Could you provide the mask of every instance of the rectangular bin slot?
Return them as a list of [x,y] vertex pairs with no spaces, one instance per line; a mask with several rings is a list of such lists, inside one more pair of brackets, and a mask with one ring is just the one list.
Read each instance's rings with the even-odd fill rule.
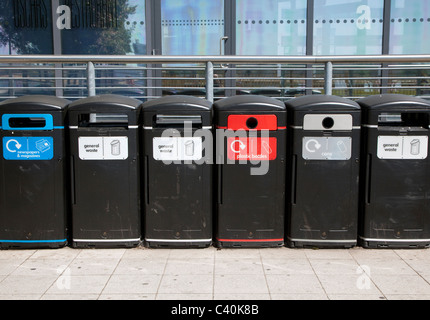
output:
[[428,129],[430,124],[429,114],[421,113],[381,113],[378,118],[378,126],[401,127],[417,127],[421,128]]
[[79,115],[79,127],[128,127],[128,115],[124,114],[99,113],[98,113],[92,113],[88,114],[83,114]]
[[46,119],[44,118],[35,117],[33,118],[28,117],[24,118],[10,118],[9,121],[9,127],[13,129],[14,128],[18,129],[25,128],[42,128],[46,127]]
[[191,123],[193,128],[201,128],[202,126],[202,117],[198,115],[156,115],[155,120],[155,126],[158,127],[180,128],[184,128],[184,124]]

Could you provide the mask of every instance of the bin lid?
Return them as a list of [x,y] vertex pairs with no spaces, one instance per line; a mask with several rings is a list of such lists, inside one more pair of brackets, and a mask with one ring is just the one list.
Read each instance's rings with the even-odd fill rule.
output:
[[275,115],[277,118],[277,128],[286,127],[286,120],[287,120],[285,104],[279,100],[267,96],[251,95],[242,95],[226,98],[218,101],[213,104],[215,122],[218,127],[228,127],[229,123],[228,119],[230,115]]
[[124,112],[124,109],[129,111],[134,110],[138,110],[142,104],[141,100],[114,94],[105,94],[81,99],[74,102],[69,105],[69,111],[82,111],[99,112],[106,111],[113,112],[115,111],[120,112]]
[[16,98],[9,99],[4,101],[0,103],[0,112],[44,112],[61,111],[65,110],[71,101],[53,96],[39,95],[29,95]]
[[300,126],[304,126],[304,117],[308,114],[348,114],[352,115],[354,126],[360,126],[361,122],[361,110],[360,105],[350,99],[329,95],[312,95],[308,96],[304,96],[292,99],[285,103],[289,114],[289,121],[291,125]]
[[363,113],[363,124],[378,125],[378,117],[381,112],[423,112],[421,113],[430,112],[430,103],[423,99],[417,97],[400,94],[385,94],[381,95],[370,96],[359,100],[356,102],[362,107]]
[[179,95],[167,96],[146,102],[142,105],[143,123],[144,126],[153,126],[154,116],[158,115],[162,115],[193,116],[191,115],[201,116],[201,126],[212,126],[212,103],[205,99],[191,96]]
[[236,111],[252,113],[256,112],[285,111],[285,105],[280,101],[271,97],[255,95],[243,95],[226,98],[221,100],[214,103],[214,112],[238,112]]
[[349,99],[344,98],[336,96],[328,95],[310,95],[308,96],[304,96],[292,99],[286,102],[287,109],[295,111],[303,111],[307,112],[318,111],[318,112],[325,111],[335,112],[342,111],[349,112],[354,111],[358,111],[362,108],[355,102]]

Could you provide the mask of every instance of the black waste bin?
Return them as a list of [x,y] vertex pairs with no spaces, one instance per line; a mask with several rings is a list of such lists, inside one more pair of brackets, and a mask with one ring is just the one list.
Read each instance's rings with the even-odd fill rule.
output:
[[379,248],[405,248],[426,247],[430,246],[430,217],[429,213],[430,203],[430,160],[428,156],[428,148],[430,117],[430,103],[424,100],[410,96],[389,94],[368,97],[358,101],[363,110],[363,136],[362,187],[359,236],[362,247]]
[[2,142],[0,164],[0,244],[2,248],[57,248],[67,245],[67,224],[68,192],[66,188],[68,184],[66,149],[64,124],[69,101],[55,97],[35,95],[6,100],[0,104],[0,133]]
[[79,100],[71,104],[69,110],[69,136],[70,140],[72,187],[72,239],[74,247],[132,247],[138,245],[141,240],[141,222],[140,201],[139,122],[141,101],[134,99],[116,95],[100,95]]
[[208,247],[212,242],[213,211],[212,190],[213,148],[212,125],[212,103],[206,100],[194,97],[180,95],[161,98],[145,103],[142,108],[143,122],[144,166],[144,232],[145,244],[150,247]]
[[286,166],[285,162],[286,152],[286,135],[287,115],[284,103],[272,98],[253,95],[230,97],[219,101],[214,104],[215,123],[217,128],[216,141],[216,169],[217,173],[216,220],[216,239],[218,247],[274,247],[284,245],[285,192]]
[[289,121],[289,162],[288,169],[289,175],[288,182],[289,186],[286,231],[287,245],[291,247],[324,247],[328,248],[343,247],[348,248],[357,245],[357,235],[359,188],[361,114],[360,105],[350,100],[334,96],[306,96],[291,100],[286,103]]

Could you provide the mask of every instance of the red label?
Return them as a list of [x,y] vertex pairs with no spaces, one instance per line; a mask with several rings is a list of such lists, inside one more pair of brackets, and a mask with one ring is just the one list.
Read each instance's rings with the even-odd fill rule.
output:
[[238,161],[238,160],[259,161],[267,161],[276,160],[277,156],[277,138],[260,138],[256,137],[252,138],[234,137],[236,138],[228,138],[227,145],[227,151],[228,159]]
[[278,130],[277,119],[276,115],[230,115],[228,118],[228,130],[245,130],[247,131],[252,130],[268,130],[273,131]]

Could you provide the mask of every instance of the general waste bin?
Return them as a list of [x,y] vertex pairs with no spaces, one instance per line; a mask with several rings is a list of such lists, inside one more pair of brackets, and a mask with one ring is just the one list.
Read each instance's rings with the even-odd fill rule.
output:
[[289,159],[288,170],[289,174],[288,183],[291,187],[288,193],[288,201],[286,231],[287,245],[291,247],[354,247],[357,243],[357,235],[359,188],[361,114],[360,105],[350,100],[334,96],[307,96],[294,99],[286,103],[289,120]]
[[139,122],[141,101],[117,95],[100,95],[79,100],[71,104],[69,110],[69,132],[71,159],[72,191],[72,239],[74,247],[132,247],[137,245],[141,242],[140,181],[140,169]]
[[359,234],[360,242],[363,247],[380,248],[389,247],[393,248],[426,247],[430,246],[430,181],[429,177],[430,165],[428,154],[429,129],[430,121],[430,103],[424,100],[409,96],[392,94],[367,97],[358,101],[363,110],[363,141],[362,194],[360,204],[360,225]]
[[69,101],[54,97],[34,95],[7,100],[0,104],[0,131],[1,139],[0,178],[0,244],[2,248],[36,248],[43,247],[58,248],[67,244],[68,189],[66,188],[68,184],[67,163],[64,123]]
[[274,247],[284,245],[285,192],[286,166],[285,162],[286,152],[286,127],[287,115],[284,103],[272,98],[253,95],[230,97],[219,101],[214,104],[215,123],[217,128],[216,141],[216,172],[217,177],[216,216],[216,242],[219,247]]
[[212,242],[213,220],[212,182],[213,172],[212,103],[203,99],[187,96],[170,96],[147,102],[142,106],[143,124],[144,164],[144,232],[145,244],[150,247],[208,247]]

